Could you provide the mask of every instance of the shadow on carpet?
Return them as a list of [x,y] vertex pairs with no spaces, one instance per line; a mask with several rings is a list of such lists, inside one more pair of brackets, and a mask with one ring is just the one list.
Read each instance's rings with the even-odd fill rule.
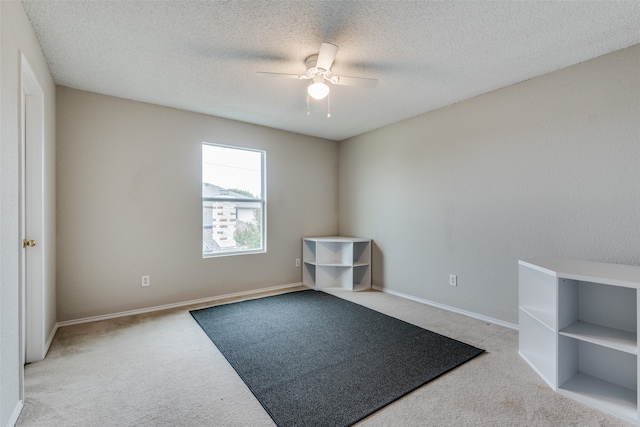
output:
[[323,292],[308,290],[222,305],[191,311],[194,318],[247,385],[278,426],[331,427],[349,426],[430,381],[481,354],[484,350],[435,333]]

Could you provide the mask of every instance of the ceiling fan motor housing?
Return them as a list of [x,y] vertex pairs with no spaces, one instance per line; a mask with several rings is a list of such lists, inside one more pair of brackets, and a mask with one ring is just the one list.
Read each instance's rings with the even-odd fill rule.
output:
[[329,70],[325,70],[321,68],[316,67],[317,63],[318,55],[313,55],[308,57],[305,61],[306,69],[307,69],[306,73],[308,77],[313,78],[314,76],[321,75],[326,76],[329,72]]
[[330,70],[326,70],[322,68],[318,68],[317,66],[318,55],[311,55],[305,60],[305,64],[307,69],[306,73],[306,77],[315,81],[321,81],[325,80],[334,84],[338,84],[339,78],[336,76],[330,77]]

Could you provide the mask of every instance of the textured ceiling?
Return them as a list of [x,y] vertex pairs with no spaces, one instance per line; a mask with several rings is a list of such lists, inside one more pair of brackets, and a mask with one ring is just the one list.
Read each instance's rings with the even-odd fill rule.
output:
[[[516,1],[511,2],[414,1],[121,1],[23,1],[56,83],[64,86],[188,110],[335,140],[340,140],[614,51],[640,42],[640,1]],[[305,73],[304,58],[317,53],[323,41],[340,46],[332,70],[336,74],[380,79],[376,89],[333,86],[331,93],[331,118],[327,118],[327,101],[311,101],[311,116],[306,116],[306,81],[257,77],[256,72]]]

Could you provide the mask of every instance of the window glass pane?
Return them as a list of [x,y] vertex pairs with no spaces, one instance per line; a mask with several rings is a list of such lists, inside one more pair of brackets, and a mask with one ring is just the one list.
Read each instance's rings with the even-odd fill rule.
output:
[[203,257],[212,256],[264,251],[265,246],[264,231],[264,169],[264,152],[216,145],[204,143],[202,154],[203,163],[202,174],[203,228]]
[[262,198],[262,158],[263,152],[207,144],[203,144],[203,182],[214,184],[226,190],[240,190],[236,192],[255,198]]

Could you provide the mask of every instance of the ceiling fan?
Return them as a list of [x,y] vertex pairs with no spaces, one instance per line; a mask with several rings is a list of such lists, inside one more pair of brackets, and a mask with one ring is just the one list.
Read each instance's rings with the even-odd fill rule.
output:
[[[328,43],[322,43],[319,54],[309,56],[305,61],[307,69],[305,74],[292,74],[280,73],[258,72],[257,75],[261,77],[269,77],[290,78],[302,80],[312,80],[307,89],[308,95],[318,100],[325,98],[330,93],[330,88],[328,84],[370,88],[376,87],[378,79],[331,75],[331,67],[339,49],[338,46]],[[308,107],[306,113],[310,115]],[[331,117],[329,112],[328,117]]]

